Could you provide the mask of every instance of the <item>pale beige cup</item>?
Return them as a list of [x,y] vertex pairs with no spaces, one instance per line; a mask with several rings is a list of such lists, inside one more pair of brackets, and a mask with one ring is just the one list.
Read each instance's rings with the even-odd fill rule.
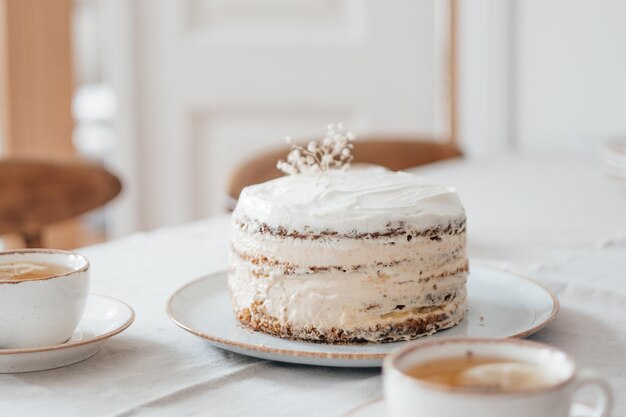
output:
[[[420,415],[431,417],[449,417],[453,416],[474,417],[568,417],[577,391],[584,386],[592,386],[596,389],[597,400],[593,417],[609,417],[612,404],[612,397],[610,387],[606,380],[591,371],[579,371],[571,358],[563,352],[547,345],[515,339],[496,340],[459,338],[440,338],[427,341],[414,342],[386,357],[383,368],[385,401],[389,417],[406,417]],[[406,371],[416,365],[440,359],[462,357],[469,353],[478,356],[496,357],[539,365],[553,376],[556,382],[546,387],[507,392],[488,392],[438,385],[409,376]]]
[[20,262],[32,262],[57,265],[67,268],[69,272],[38,279],[22,280],[0,281],[0,349],[12,349],[35,348],[62,344],[70,338],[78,325],[83,314],[89,289],[89,263],[86,258],[76,253],[58,250],[40,249],[26,249],[12,251],[0,252],[0,264]]

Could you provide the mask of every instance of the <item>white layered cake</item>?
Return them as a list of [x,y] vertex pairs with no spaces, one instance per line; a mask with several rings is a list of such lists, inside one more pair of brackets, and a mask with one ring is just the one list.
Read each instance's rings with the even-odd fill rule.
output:
[[431,183],[411,174],[385,171],[331,170],[318,175],[295,174],[245,188],[242,192],[233,215],[233,229],[228,283],[236,316],[244,327],[285,338],[330,343],[388,342],[413,339],[456,325],[466,312],[466,280],[468,273],[464,209],[454,189]]

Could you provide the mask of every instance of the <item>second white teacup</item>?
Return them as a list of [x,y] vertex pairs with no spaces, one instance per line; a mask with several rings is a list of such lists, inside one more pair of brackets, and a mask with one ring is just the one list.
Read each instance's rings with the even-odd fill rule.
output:
[[457,338],[441,339],[418,341],[387,357],[384,363],[384,391],[389,417],[406,417],[420,415],[431,417],[461,416],[466,417],[569,417],[575,393],[581,386],[592,385],[597,389],[598,397],[594,417],[609,417],[612,403],[610,387],[604,379],[588,371],[577,371],[573,360],[562,351],[543,344],[513,339],[498,340]]
[[69,339],[78,325],[84,311],[89,287],[89,262],[83,256],[67,251],[43,249],[26,249],[4,252],[0,252],[0,349],[13,349],[36,348],[61,344]]

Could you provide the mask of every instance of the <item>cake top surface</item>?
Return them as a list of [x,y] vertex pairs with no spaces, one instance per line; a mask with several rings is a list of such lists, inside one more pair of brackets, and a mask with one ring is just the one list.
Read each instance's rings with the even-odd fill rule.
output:
[[319,176],[298,174],[286,176],[263,183],[247,187],[242,191],[234,215],[236,219],[243,217],[274,228],[282,227],[289,231],[334,231],[340,233],[363,233],[384,232],[401,224],[408,229],[422,230],[447,224],[452,220],[464,219],[464,210],[455,189],[427,181],[420,177],[410,173],[386,171],[381,169],[331,170]]

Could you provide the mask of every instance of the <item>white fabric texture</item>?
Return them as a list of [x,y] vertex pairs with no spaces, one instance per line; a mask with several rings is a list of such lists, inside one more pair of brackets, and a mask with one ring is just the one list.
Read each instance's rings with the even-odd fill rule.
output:
[[[173,291],[192,279],[226,267],[228,247],[229,221],[227,215],[192,224],[141,234],[80,250],[92,263],[92,292],[109,295],[128,302],[137,312],[136,322],[125,332],[109,340],[98,354],[83,362],[60,369],[26,374],[0,375],[0,416],[241,416],[339,416],[355,406],[382,396],[380,369],[347,369],[292,365],[254,359],[213,348],[207,342],[180,329],[168,320],[164,305]],[[616,394],[615,416],[626,416],[626,362],[626,239],[626,185],[613,183],[599,175],[581,181],[580,170],[593,170],[593,159],[563,159],[559,170],[554,169],[555,159],[545,158],[525,164],[522,156],[496,163],[449,162],[418,170],[438,180],[457,185],[468,210],[470,255],[533,277],[551,287],[560,299],[562,310],[554,323],[530,338],[554,345],[572,354],[581,367],[595,369],[609,377]],[[511,196],[521,189],[531,190],[527,204],[520,205],[521,198]],[[485,197],[485,189],[507,183],[510,188]],[[579,186],[559,190],[559,183],[575,177]],[[569,206],[588,194],[595,200],[573,208]],[[562,208],[550,207],[550,216],[541,215],[542,202]]]

